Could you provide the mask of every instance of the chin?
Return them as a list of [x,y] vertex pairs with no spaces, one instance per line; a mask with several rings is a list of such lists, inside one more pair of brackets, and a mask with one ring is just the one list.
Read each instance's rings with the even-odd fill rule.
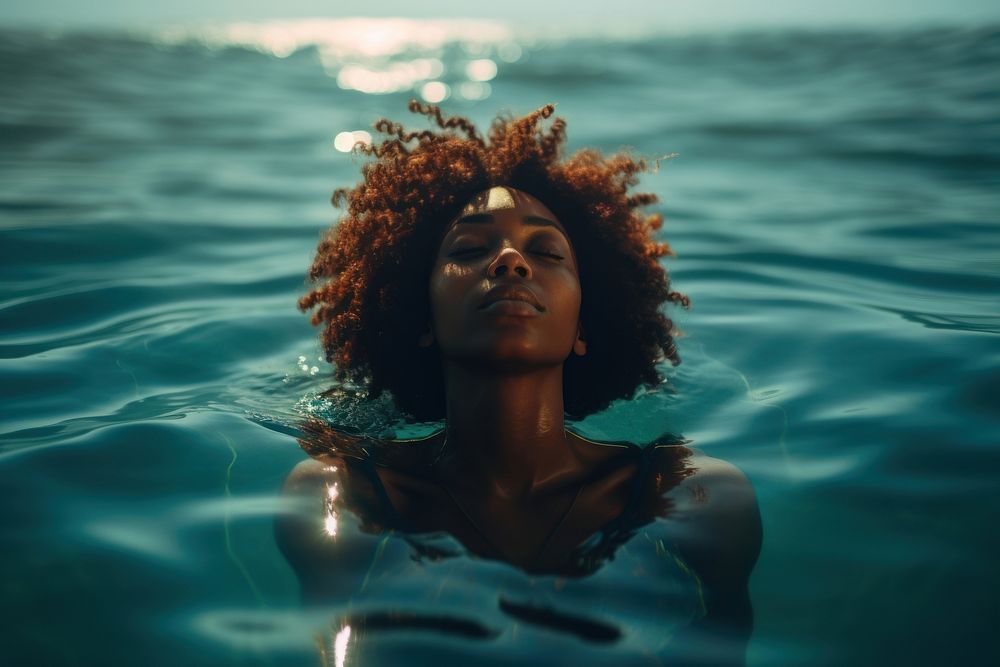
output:
[[526,371],[563,363],[569,355],[571,348],[555,350],[552,341],[518,327],[509,327],[486,332],[480,331],[470,335],[454,347],[446,344],[444,355],[464,364],[491,370],[508,372],[517,371]]
[[566,355],[553,355],[550,351],[542,350],[526,341],[504,341],[496,343],[476,358],[481,365],[495,369],[509,372],[514,371],[526,371],[564,363]]

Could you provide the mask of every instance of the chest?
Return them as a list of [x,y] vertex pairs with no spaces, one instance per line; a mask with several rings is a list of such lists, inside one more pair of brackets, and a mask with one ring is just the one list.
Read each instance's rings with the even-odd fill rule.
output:
[[404,479],[387,474],[383,482],[390,509],[407,533],[448,533],[472,555],[503,561],[527,571],[544,572],[574,571],[575,567],[567,567],[581,544],[604,530],[628,512],[634,469],[622,469],[598,479],[571,485],[529,500],[519,501],[501,498],[463,498],[438,484]]

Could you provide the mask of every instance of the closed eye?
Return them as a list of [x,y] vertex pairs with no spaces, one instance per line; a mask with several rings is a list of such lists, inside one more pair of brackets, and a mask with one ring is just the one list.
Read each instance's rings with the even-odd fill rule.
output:
[[447,255],[450,257],[461,257],[472,256],[484,253],[487,249],[484,247],[471,247],[467,248],[463,248],[452,251]]
[[[475,257],[486,253],[489,249],[485,247],[469,247],[454,250],[448,253],[448,257],[453,258]],[[533,250],[532,254],[554,260],[564,260],[564,256],[552,251],[542,250]]]

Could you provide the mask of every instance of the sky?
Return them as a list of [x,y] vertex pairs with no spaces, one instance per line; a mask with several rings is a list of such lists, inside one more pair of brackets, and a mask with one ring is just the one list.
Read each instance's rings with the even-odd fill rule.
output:
[[[638,22],[683,28],[804,25],[941,24],[979,24],[1000,22],[1000,2],[993,0],[816,0],[700,0],[600,0],[504,0],[500,2],[470,2],[466,0],[432,0],[424,3],[413,0],[194,0],[171,0],[164,2],[142,0],[5,0],[0,11],[0,25],[15,26],[27,25],[53,27],[96,26],[132,27],[210,22],[257,21],[282,18],[330,17],[335,18],[355,16],[429,18],[489,18],[529,24],[550,21],[559,26],[599,22],[626,26]],[[609,4],[616,9],[609,14]]]

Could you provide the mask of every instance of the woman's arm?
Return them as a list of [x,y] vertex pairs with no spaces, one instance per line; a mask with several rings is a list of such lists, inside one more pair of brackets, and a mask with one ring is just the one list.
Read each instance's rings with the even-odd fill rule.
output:
[[762,538],[761,518],[754,490],[746,476],[732,464],[706,456],[695,456],[688,463],[696,470],[667,495],[672,502],[672,512],[669,518],[678,552],[701,580],[707,615],[688,630],[678,648],[685,664],[744,665],[746,646],[753,629],[753,614],[748,587],[750,575],[760,553]]
[[277,544],[299,578],[304,600],[320,603],[334,603],[345,601],[354,593],[370,562],[377,539],[363,530],[358,516],[350,509],[352,502],[356,502],[359,491],[350,484],[351,478],[344,460],[328,457],[321,461],[310,459],[298,464],[286,479],[281,493],[290,500],[289,511],[279,516],[274,526]]

